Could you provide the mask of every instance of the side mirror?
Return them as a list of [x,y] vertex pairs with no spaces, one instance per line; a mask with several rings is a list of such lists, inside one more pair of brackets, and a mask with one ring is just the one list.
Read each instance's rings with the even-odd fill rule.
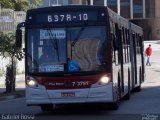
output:
[[22,30],[21,29],[17,29],[16,32],[16,47],[17,47],[21,48],[22,46]]

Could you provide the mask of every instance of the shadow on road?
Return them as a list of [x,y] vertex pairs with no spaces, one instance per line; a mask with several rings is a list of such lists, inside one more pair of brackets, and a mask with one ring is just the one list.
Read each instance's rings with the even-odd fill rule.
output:
[[44,119],[51,120],[55,119],[56,120],[140,120],[142,119],[142,115],[140,114],[110,114],[111,111],[107,110],[103,110],[99,107],[93,106],[80,105],[82,106],[76,105],[72,105],[74,106],[62,106],[50,112],[43,112],[35,115],[36,117],[34,118],[42,120]]
[[69,115],[93,115],[91,116],[96,115],[94,116],[106,114],[106,111],[100,106],[92,104],[94,105],[77,104],[79,105],[62,105],[56,106],[56,107],[53,111],[47,112],[43,112],[35,115],[39,116],[48,115],[46,116],[50,115],[53,116],[51,115],[56,115],[60,116],[59,115],[63,116],[64,114],[64,116]]

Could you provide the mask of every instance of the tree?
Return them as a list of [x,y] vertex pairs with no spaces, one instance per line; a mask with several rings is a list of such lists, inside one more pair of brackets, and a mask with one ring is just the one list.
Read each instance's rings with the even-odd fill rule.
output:
[[36,8],[40,6],[41,2],[41,0],[30,0],[30,8]]
[[13,33],[2,33],[1,31],[0,36],[0,55],[4,57],[4,58],[9,57],[10,59],[10,63],[7,67],[6,72],[6,92],[11,92],[15,91],[15,81],[16,69],[15,65],[16,67],[16,57],[19,61],[20,60],[23,58],[23,53],[22,49],[16,47],[15,40],[15,33],[11,32]]
[[39,6],[41,2],[41,0],[36,0],[30,1],[32,0],[28,1],[30,0],[0,0],[1,8],[8,8],[12,9],[16,11],[26,11],[26,10],[31,8],[35,8]]
[[[9,57],[10,59],[10,64],[7,66],[6,71],[6,92],[11,92],[15,91],[15,76],[16,66],[15,68],[16,61],[16,57],[19,61],[23,56],[23,54],[22,49],[18,48],[16,48],[15,41],[15,33],[13,32],[9,33],[5,33],[1,32],[0,35],[0,55],[4,57],[4,58]],[[41,2],[41,0],[0,0],[0,2],[1,8],[5,8],[12,9],[16,11],[25,11],[30,8],[34,8],[39,6]]]

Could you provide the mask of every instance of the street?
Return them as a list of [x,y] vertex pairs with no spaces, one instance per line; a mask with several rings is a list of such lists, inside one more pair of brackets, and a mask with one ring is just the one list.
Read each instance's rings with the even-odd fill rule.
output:
[[[144,83],[142,85],[142,89],[141,91],[136,93],[132,93],[131,98],[130,100],[123,100],[121,101],[119,109],[114,111],[110,110],[105,110],[107,111],[97,109],[97,107],[96,106],[92,107],[81,106],[65,107],[60,107],[51,112],[42,112],[40,108],[41,107],[31,107],[33,106],[27,107],[25,102],[25,98],[20,98],[11,100],[1,101],[0,102],[0,113],[3,114],[31,114],[35,115],[35,118],[41,118],[43,119],[44,117],[51,118],[54,120],[73,120],[78,119],[76,120],[82,119],[86,119],[86,120],[90,119],[95,120],[109,119],[115,120],[120,119],[120,120],[124,119],[133,120],[142,120],[143,117],[147,115],[155,115],[155,119],[154,120],[160,119],[160,74],[160,51],[158,51],[160,47],[159,43],[155,42],[153,43],[151,42],[153,48],[152,65],[153,66],[146,66],[146,79]],[[145,42],[145,48],[148,46],[149,42]],[[1,120],[1,115],[0,118]]]

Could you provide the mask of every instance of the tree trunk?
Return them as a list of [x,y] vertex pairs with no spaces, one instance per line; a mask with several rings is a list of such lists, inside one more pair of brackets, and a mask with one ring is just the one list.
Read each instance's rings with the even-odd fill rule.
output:
[[12,58],[12,64],[8,66],[7,65],[6,76],[6,92],[8,93],[16,91],[15,90],[15,82],[16,70],[14,58]]
[[7,66],[6,73],[6,93],[8,93],[12,92],[12,90],[11,87],[12,89],[11,84],[11,79],[10,81],[11,75],[11,66]]

